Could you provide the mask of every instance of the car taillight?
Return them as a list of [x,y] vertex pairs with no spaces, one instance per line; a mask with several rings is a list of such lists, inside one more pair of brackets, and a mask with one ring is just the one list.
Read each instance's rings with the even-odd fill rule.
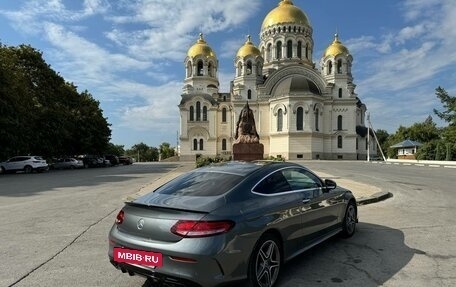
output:
[[188,221],[180,220],[171,228],[171,232],[177,235],[188,238],[203,237],[211,236],[227,232],[234,226],[234,222],[230,221]]
[[115,224],[119,225],[123,223],[124,217],[124,211],[122,210],[120,210],[116,218],[115,223]]

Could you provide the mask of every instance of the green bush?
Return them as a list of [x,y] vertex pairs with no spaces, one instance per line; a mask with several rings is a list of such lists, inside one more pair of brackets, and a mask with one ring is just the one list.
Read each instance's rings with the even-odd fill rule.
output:
[[213,163],[217,163],[227,161],[223,158],[218,156],[214,157],[210,157],[198,156],[196,160],[196,166],[197,168],[212,164]]
[[270,156],[264,159],[266,160],[275,161],[279,161],[284,162],[285,160],[284,158],[280,157],[275,157],[271,155],[272,156]]

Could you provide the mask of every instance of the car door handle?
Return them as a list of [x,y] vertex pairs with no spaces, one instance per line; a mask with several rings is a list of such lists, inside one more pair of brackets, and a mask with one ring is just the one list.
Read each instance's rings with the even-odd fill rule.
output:
[[306,203],[310,202],[310,199],[304,199],[303,198],[302,203]]

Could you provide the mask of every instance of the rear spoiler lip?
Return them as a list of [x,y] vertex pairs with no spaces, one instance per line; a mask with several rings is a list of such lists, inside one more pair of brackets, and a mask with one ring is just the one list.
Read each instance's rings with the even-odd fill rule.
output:
[[179,211],[189,212],[203,214],[207,214],[210,212],[194,210],[190,209],[177,208],[168,206],[156,205],[148,205],[140,203],[129,201],[124,203],[126,204],[125,205],[138,207],[143,208],[154,208],[169,209]]

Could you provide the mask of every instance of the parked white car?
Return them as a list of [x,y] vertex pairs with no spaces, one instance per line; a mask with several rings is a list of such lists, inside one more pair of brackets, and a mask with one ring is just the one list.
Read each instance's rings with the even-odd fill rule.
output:
[[69,169],[82,168],[84,167],[83,162],[74,158],[61,158],[51,165],[51,168],[56,169]]
[[34,171],[40,172],[49,170],[49,167],[46,161],[42,157],[38,156],[16,156],[11,158],[4,162],[0,163],[0,173],[12,172],[23,171],[26,173],[31,173]]

